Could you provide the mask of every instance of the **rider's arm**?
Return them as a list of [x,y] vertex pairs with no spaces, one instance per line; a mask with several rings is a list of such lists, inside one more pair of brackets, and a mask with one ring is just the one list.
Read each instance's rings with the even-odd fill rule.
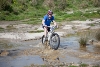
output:
[[44,26],[45,24],[45,20],[43,18],[42,23]]
[[57,23],[53,20],[54,25],[57,26]]
[[47,15],[45,15],[42,21],[43,26],[47,26],[45,24],[46,18],[47,20]]

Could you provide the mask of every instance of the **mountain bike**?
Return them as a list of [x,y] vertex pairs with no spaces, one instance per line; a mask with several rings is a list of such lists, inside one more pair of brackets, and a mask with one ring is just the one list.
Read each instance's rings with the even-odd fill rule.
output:
[[58,34],[56,33],[54,32],[56,31],[54,31],[56,27],[54,26],[46,26],[50,28],[50,30],[47,35],[46,37],[48,38],[46,40],[44,34],[42,37],[42,43],[45,47],[46,45],[50,46],[51,49],[57,50],[59,48],[60,42],[60,38]]

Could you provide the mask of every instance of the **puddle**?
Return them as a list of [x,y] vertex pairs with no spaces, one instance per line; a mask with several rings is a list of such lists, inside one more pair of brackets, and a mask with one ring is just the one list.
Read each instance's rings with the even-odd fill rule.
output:
[[79,49],[79,45],[78,40],[77,42],[78,37],[67,37],[65,38],[61,38],[61,41],[60,48],[68,48],[75,49]]
[[0,57],[0,67],[23,67],[28,66],[32,64],[37,65],[43,65],[44,63],[41,57],[37,55],[33,56],[23,56],[12,58],[14,57]]
[[25,49],[36,46],[39,42],[42,42],[38,40],[34,40],[24,41],[19,40],[5,39],[0,39],[0,50],[7,50],[11,49],[9,50],[21,49]]
[[61,53],[64,57],[61,56],[60,59],[61,62],[69,63],[73,63],[71,62],[76,63],[80,63],[80,62],[88,64],[99,64],[100,62],[100,50],[99,52],[100,48],[98,46],[98,48],[92,45],[87,45],[86,49],[81,49],[79,48],[78,37],[65,37],[67,38],[63,38],[61,39],[61,43],[60,48],[63,50],[60,51]]
[[69,63],[76,63],[76,64],[80,62],[80,59],[72,56],[66,55],[64,58],[60,57],[60,62]]

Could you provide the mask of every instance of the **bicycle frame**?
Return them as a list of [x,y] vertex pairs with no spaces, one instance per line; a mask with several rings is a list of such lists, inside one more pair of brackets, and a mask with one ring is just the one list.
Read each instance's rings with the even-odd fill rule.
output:
[[46,27],[50,27],[50,32],[48,32],[47,36],[48,34],[47,38],[48,36],[48,41],[49,41],[51,36],[55,31],[54,32],[55,26],[48,26]]
[[60,38],[58,34],[56,33],[54,32],[56,31],[54,31],[56,27],[54,26],[46,26],[50,28],[50,30],[47,34],[47,39],[45,41],[45,36],[43,34],[42,39],[42,44],[47,45],[51,46],[49,47],[56,50],[57,50],[60,44]]

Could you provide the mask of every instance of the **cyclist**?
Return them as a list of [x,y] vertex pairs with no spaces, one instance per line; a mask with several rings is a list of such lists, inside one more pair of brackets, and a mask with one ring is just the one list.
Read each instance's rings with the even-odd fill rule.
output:
[[53,22],[56,27],[57,25],[57,24],[54,20],[53,12],[50,10],[48,10],[48,12],[44,17],[42,21],[42,26],[44,30],[45,41],[46,39],[47,41],[47,33],[51,30],[49,29],[51,28],[46,26],[50,26],[51,22]]

